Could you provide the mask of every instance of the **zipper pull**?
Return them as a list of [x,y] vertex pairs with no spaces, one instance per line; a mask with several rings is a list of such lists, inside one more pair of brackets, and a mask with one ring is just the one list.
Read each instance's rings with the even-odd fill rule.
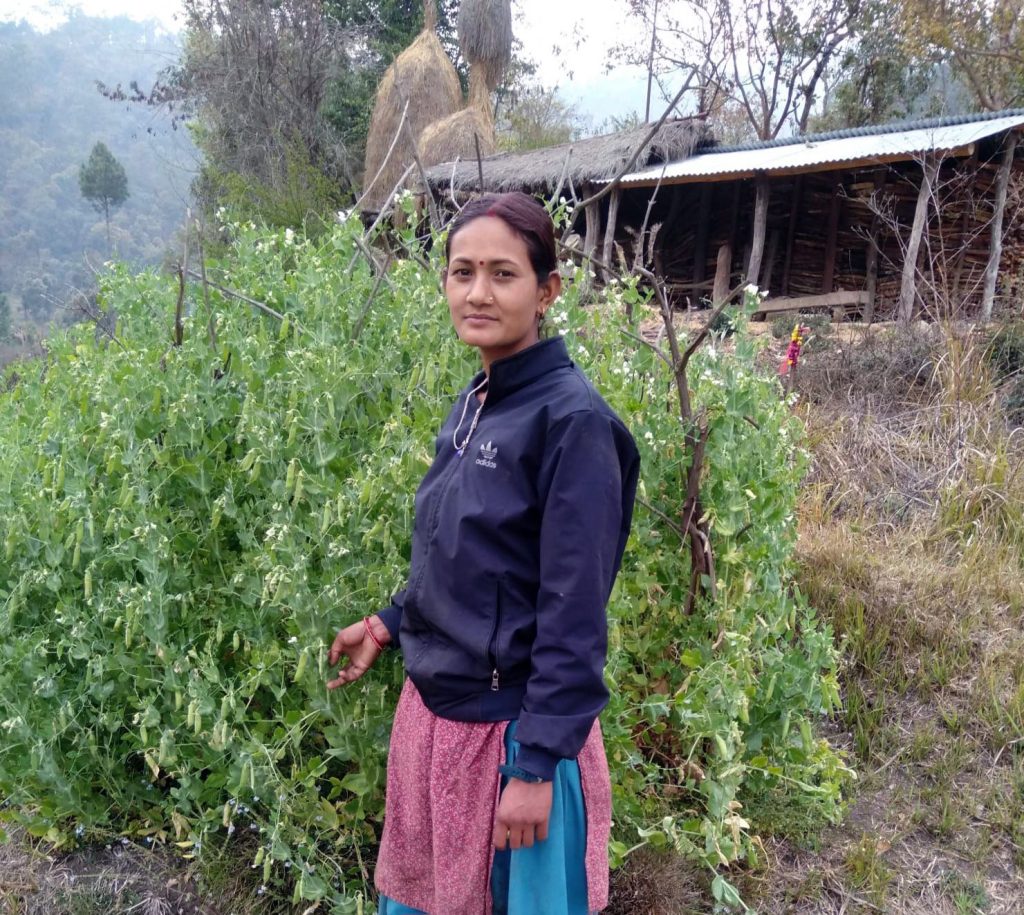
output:
[[499,691],[499,674],[497,669],[495,668],[492,673],[491,687],[491,691]]

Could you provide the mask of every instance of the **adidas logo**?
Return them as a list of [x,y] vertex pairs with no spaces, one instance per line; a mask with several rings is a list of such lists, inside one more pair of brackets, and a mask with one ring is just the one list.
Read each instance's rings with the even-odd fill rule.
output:
[[487,443],[480,446],[480,458],[476,459],[475,464],[486,467],[490,469],[496,469],[495,459],[499,450],[489,440]]

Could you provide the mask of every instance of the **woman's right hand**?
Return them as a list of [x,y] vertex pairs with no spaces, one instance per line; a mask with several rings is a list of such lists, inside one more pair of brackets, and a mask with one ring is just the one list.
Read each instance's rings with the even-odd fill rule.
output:
[[373,664],[382,651],[367,632],[367,626],[372,627],[373,633],[382,646],[390,642],[390,634],[378,616],[374,615],[365,621],[361,620],[339,631],[334,640],[328,656],[329,663],[332,667],[340,663],[342,656],[347,656],[348,664],[340,669],[336,678],[327,682],[327,689],[333,689],[359,679]]

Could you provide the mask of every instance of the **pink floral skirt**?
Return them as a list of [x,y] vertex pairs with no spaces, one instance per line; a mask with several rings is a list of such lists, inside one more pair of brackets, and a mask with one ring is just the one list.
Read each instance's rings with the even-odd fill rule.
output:
[[[416,687],[407,678],[396,710],[389,751],[385,821],[375,878],[376,888],[390,899],[435,915],[492,915],[492,903],[489,885],[493,859],[492,830],[500,789],[499,766],[505,763],[504,735],[508,722],[460,722],[437,717],[426,707]],[[595,723],[578,759],[586,816],[586,855],[587,900],[590,911],[599,911],[608,904],[608,846],[611,824],[611,792],[609,772],[599,722]]]

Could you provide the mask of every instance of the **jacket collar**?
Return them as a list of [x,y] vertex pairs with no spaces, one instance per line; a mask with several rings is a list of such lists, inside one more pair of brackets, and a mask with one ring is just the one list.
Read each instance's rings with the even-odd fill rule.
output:
[[[491,405],[554,369],[571,366],[573,364],[568,354],[564,338],[559,335],[539,342],[508,357],[496,361],[491,364],[487,388],[487,404]],[[470,384],[470,389],[480,384],[484,379],[484,371],[479,371]]]

